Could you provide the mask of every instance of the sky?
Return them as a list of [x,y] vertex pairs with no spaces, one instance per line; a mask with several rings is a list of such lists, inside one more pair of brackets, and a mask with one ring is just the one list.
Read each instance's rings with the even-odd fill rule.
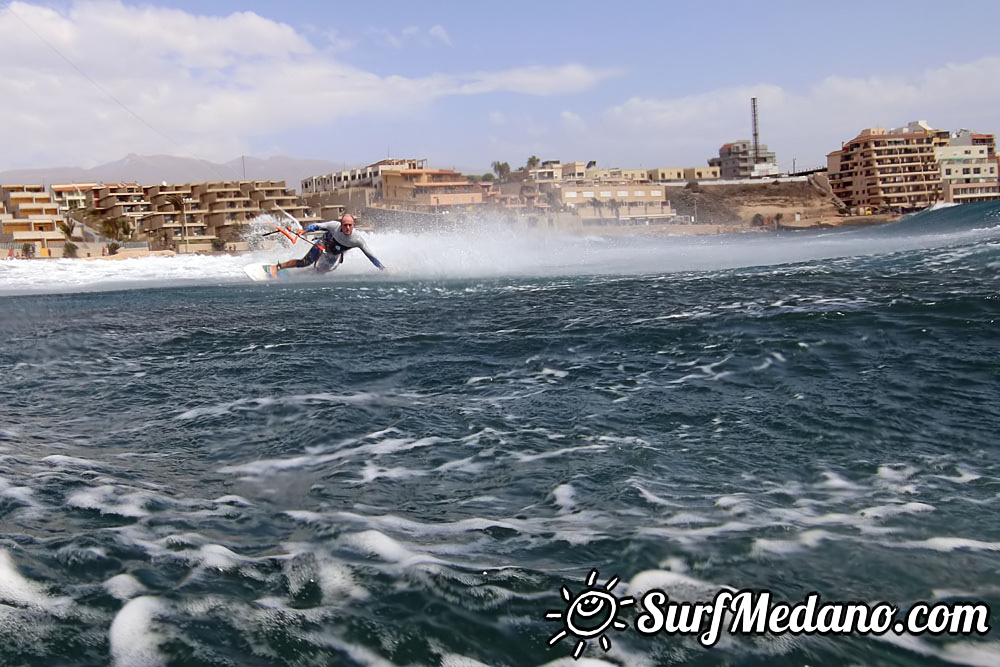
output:
[[352,169],[387,157],[428,159],[428,165],[481,175],[497,160],[517,169],[529,160],[596,161],[600,167],[625,169],[704,166],[723,143],[752,138],[751,98],[757,97],[760,141],[775,153],[783,171],[825,166],[827,155],[868,127],[898,127],[920,119],[939,129],[1000,133],[1000,43],[994,38],[1000,17],[998,0],[923,1],[871,0],[822,3],[799,0],[689,2],[685,0],[478,2],[345,2],[325,0],[161,0],[147,3],[116,0],[0,0],[0,170],[42,167],[94,167],[130,155],[178,155],[225,163],[241,156],[325,159]]

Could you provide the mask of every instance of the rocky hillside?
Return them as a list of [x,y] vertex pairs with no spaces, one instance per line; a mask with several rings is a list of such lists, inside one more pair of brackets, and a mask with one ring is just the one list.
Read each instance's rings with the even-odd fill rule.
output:
[[669,188],[666,196],[678,214],[694,216],[698,223],[726,225],[752,225],[756,216],[766,224],[778,220],[783,224],[796,225],[796,216],[800,224],[835,224],[840,218],[837,201],[830,191],[824,179],[814,178],[807,182],[784,183],[775,181],[750,184],[722,185],[690,184],[683,188]]

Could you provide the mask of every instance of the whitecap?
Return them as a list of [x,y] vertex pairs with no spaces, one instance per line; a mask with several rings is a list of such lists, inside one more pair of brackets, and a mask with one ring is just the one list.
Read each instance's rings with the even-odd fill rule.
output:
[[125,604],[112,621],[108,636],[114,667],[153,667],[167,664],[167,659],[157,650],[161,636],[153,627],[157,617],[166,612],[166,607],[158,598],[147,596],[140,596]]

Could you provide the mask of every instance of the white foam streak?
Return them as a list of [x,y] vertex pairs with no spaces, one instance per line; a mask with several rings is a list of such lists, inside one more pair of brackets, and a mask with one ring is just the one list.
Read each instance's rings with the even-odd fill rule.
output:
[[[836,231],[822,234],[775,236],[768,234],[699,237],[658,235],[598,237],[563,236],[508,230],[498,226],[485,225],[460,232],[373,232],[366,234],[371,249],[390,269],[389,280],[461,279],[524,276],[595,275],[628,275],[721,270],[805,262],[944,246],[968,236],[967,232],[903,235],[867,234],[859,230]],[[302,247],[275,246],[238,256],[175,255],[115,260],[49,259],[0,261],[0,294],[47,293],[194,285],[253,285],[242,269],[248,263],[270,263],[304,255]],[[331,275],[318,277],[305,270],[292,272],[285,284],[306,283],[325,285],[383,277],[360,252],[347,253],[345,263]]]

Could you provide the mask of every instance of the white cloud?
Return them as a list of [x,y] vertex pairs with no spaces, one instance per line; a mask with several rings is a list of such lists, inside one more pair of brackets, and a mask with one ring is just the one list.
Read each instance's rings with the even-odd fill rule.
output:
[[591,89],[603,81],[619,75],[621,71],[612,69],[595,69],[576,64],[555,67],[531,66],[497,72],[481,73],[468,77],[456,92],[471,94],[498,92],[510,92],[541,96],[549,96],[582,92]]
[[[285,24],[247,12],[221,17],[196,16],[179,10],[148,6],[127,6],[118,0],[96,2],[76,1],[62,11],[22,2],[11,3],[11,12],[0,12],[0,125],[6,129],[2,168],[60,164],[94,165],[129,154],[184,153],[219,161],[247,152],[252,141],[288,130],[328,125],[339,118],[410,113],[442,97],[499,92],[545,95],[581,91],[598,84],[608,74],[577,65],[526,68],[464,75],[380,76],[344,63],[333,56],[333,49],[319,50],[302,34]],[[433,39],[438,43],[451,41],[442,26],[430,30],[406,29],[396,39]]]
[[434,38],[451,47],[452,43],[450,37],[444,27],[440,25],[434,25],[428,32],[429,35]]
[[[996,123],[1000,89],[994,82],[1000,79],[1000,58],[986,58],[969,63],[939,67],[914,75],[902,73],[897,77],[883,76],[867,78],[828,77],[805,91],[794,91],[771,85],[724,88],[697,95],[668,98],[633,97],[604,111],[604,131],[624,142],[645,136],[647,144],[668,159],[671,154],[683,154],[692,159],[698,149],[705,159],[717,153],[718,146],[728,141],[751,138],[750,98],[757,97],[761,140],[778,153],[779,163],[798,157],[825,165],[825,156],[865,128],[874,126],[895,127],[920,118],[941,129],[957,129],[979,123]],[[976,126],[969,128],[992,133],[998,128]]]
[[451,47],[452,43],[450,37],[445,28],[438,23],[429,29],[425,30],[417,26],[408,26],[402,29],[398,34],[384,29],[374,28],[367,31],[367,41],[378,47],[388,46],[394,49],[402,49],[412,44],[416,44],[428,48],[435,46],[442,43]]

